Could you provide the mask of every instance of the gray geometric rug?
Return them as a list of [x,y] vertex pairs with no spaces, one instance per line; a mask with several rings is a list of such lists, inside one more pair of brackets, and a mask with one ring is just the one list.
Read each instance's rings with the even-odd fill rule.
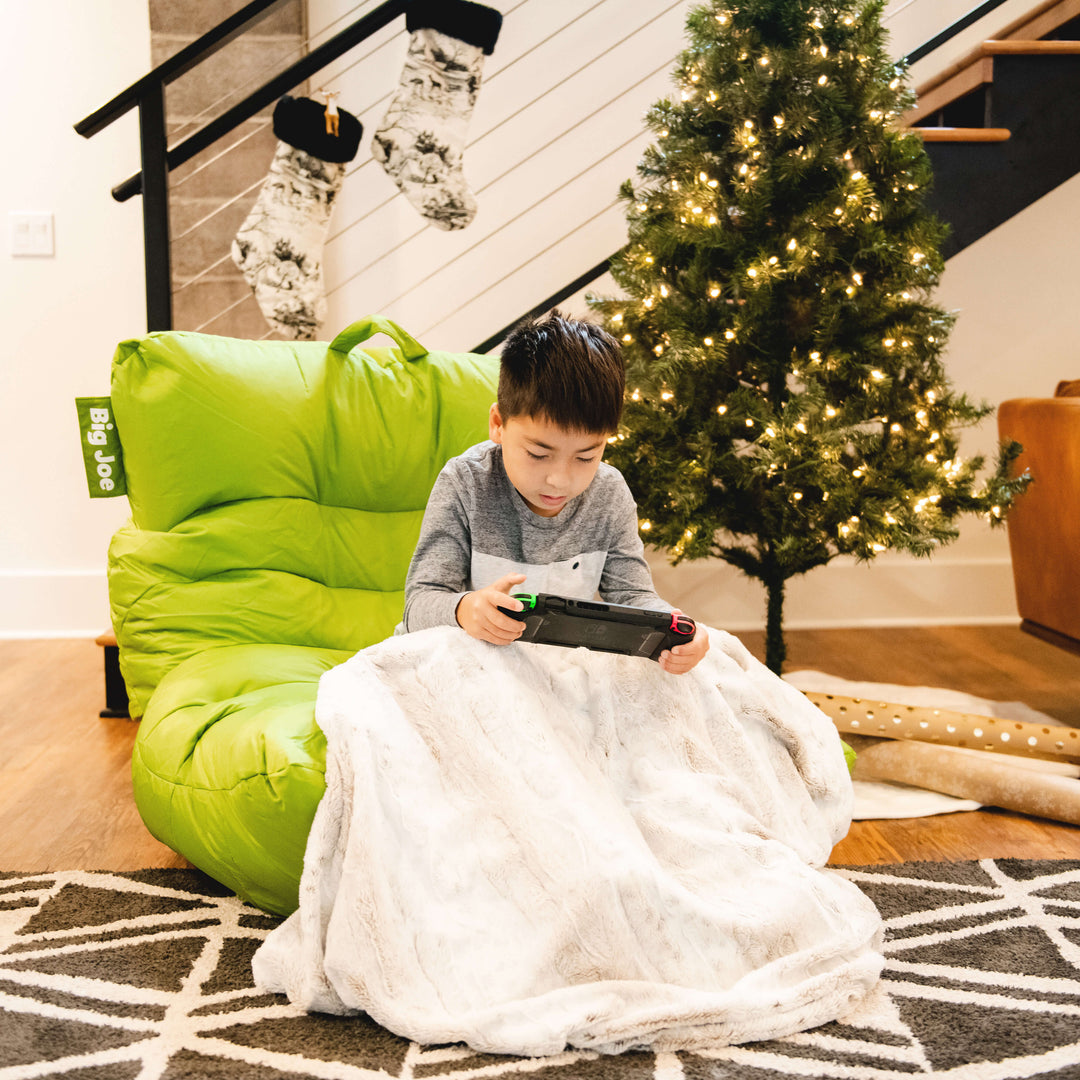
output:
[[879,990],[856,1016],[784,1039],[703,1053],[629,1053],[614,1057],[574,1051],[542,1059],[484,1056],[461,1046],[420,1047],[364,1019],[301,1014],[279,996],[261,994],[252,985],[249,959],[268,931],[280,921],[242,903],[197,871],[163,870],[123,873],[60,872],[36,875],[0,874],[0,1080],[61,1076],[73,1080],[360,1080],[528,1077],[538,1080],[882,1080],[912,1076],[959,1080],[1080,1080],[1080,861],[984,860],[843,869],[877,904],[888,926],[887,965]]

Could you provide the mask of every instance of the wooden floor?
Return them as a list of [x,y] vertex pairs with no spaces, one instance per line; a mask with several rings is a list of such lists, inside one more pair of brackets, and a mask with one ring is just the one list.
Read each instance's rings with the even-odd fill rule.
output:
[[[103,698],[101,650],[89,640],[0,641],[0,867],[0,871],[41,871],[63,869],[121,870],[189,865],[148,834],[132,803],[129,760],[137,725],[130,721],[99,719]],[[805,631],[788,633],[789,659],[786,670],[811,668],[850,679],[947,687],[999,700],[1020,701],[1080,728],[1080,659],[1009,627]],[[992,809],[913,820],[857,822],[833,853],[834,864],[860,864],[995,857],[1080,858],[1080,828]],[[742,634],[743,641],[760,657],[764,651],[761,634]]]

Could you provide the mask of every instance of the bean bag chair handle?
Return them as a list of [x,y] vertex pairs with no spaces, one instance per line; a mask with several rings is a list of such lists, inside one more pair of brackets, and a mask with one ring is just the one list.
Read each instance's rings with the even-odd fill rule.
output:
[[391,337],[401,349],[405,360],[418,360],[428,354],[428,350],[392,320],[380,315],[370,315],[350,325],[340,332],[330,345],[330,349],[347,354],[358,345],[379,332]]

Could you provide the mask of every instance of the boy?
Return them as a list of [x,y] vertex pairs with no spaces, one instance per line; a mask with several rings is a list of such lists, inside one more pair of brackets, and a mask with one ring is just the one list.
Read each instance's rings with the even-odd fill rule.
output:
[[[459,625],[472,636],[501,646],[517,640],[525,626],[499,610],[500,606],[519,611],[523,605],[508,595],[516,589],[590,599],[598,592],[605,602],[670,611],[655,592],[639,534],[636,504],[620,472],[600,460],[608,439],[616,431],[622,411],[625,382],[624,364],[617,341],[596,325],[563,318],[555,311],[545,321],[522,324],[507,340],[502,353],[497,400],[489,411],[489,439],[446,463],[432,490],[407,579],[403,630],[414,631],[437,625]],[[694,639],[661,654],[660,666],[673,675],[690,671],[709,650],[708,633],[700,626]]]

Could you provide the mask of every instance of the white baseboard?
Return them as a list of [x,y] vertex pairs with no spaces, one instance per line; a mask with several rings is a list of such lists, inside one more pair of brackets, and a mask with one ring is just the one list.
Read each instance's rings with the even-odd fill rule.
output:
[[[785,592],[784,623],[787,629],[932,625],[974,625],[1019,623],[1008,558],[920,559],[898,557],[861,565],[843,558],[789,581]],[[659,596],[710,626],[737,632],[764,629],[766,597],[764,588],[726,564],[716,561],[670,566],[660,553],[647,553]]]
[[[939,559],[880,559],[866,566],[842,559],[789,582],[786,592],[785,626],[789,629],[931,625],[993,625],[1019,622],[1008,559]],[[78,571],[0,571],[0,639],[97,636],[110,625],[105,569]],[[670,566],[661,554],[650,552],[648,556],[659,595],[708,625],[737,632],[764,628],[765,590],[724,563],[712,561]]]
[[[1021,621],[1019,615],[957,615],[949,613],[930,617],[913,616],[890,618],[876,618],[872,620],[858,621],[851,619],[817,619],[813,621],[785,620],[785,629],[794,630],[856,629],[861,628],[901,628],[905,627],[1019,625]],[[765,629],[763,618],[755,625],[733,626],[729,628],[734,632]]]
[[95,570],[0,570],[0,639],[30,639],[95,637],[110,626],[106,574],[104,568]]

